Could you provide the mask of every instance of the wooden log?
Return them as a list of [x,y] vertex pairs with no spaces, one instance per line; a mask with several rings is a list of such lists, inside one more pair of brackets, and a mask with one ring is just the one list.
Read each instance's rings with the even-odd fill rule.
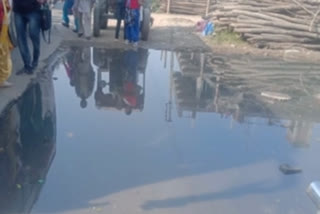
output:
[[[274,49],[285,48],[283,47],[288,48],[300,47],[313,50],[320,50],[320,45],[318,44],[305,44],[289,43],[275,43],[272,42],[268,43],[269,48]],[[320,68],[315,67],[315,70],[320,70]],[[307,70],[309,70],[308,68]]]
[[274,34],[280,34],[293,36],[298,37],[304,37],[312,39],[319,40],[320,38],[320,34],[316,33],[312,33],[303,31],[289,30],[285,30],[281,28],[263,27],[257,27],[258,25],[237,24],[236,24],[232,24],[231,26],[234,27],[234,31],[238,33],[248,33],[259,34],[263,33]]
[[278,18],[283,20],[286,21],[293,23],[302,24],[308,24],[311,22],[307,21],[309,17],[304,17],[303,19],[299,18],[295,18],[280,14],[272,12],[272,13],[271,12],[267,13],[263,13],[272,17]]
[[[240,18],[239,22],[243,23],[252,24],[258,24],[262,26],[269,26],[283,28],[293,30],[297,30],[309,32],[309,26],[300,24],[296,24],[285,21],[283,21],[277,18],[270,18],[270,20],[263,19],[269,17],[270,16],[265,17],[264,16],[266,15],[258,14],[262,16],[265,18],[261,19],[260,19],[252,20],[254,19],[249,19],[242,17],[244,19],[241,20],[241,15],[239,18]],[[315,32],[320,32],[320,31],[319,27],[318,29],[312,31]],[[251,16],[257,18],[256,14],[252,14]],[[250,13],[246,13],[246,16],[250,16]],[[245,20],[246,19],[248,20]]]
[[305,38],[299,38],[291,36],[280,34],[269,34],[265,33],[257,35],[257,34],[244,33],[246,37],[251,37],[247,40],[250,42],[263,41],[270,42],[268,41],[279,42],[290,42],[303,43],[312,42],[313,40]]

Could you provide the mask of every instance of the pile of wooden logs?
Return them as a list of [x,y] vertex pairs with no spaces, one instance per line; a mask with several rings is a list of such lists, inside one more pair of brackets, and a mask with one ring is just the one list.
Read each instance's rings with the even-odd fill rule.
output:
[[242,37],[251,43],[255,44],[259,47],[280,48],[301,47],[309,49],[320,50],[320,0],[224,0],[226,1],[217,2],[211,9],[214,23],[222,28],[227,28],[242,35]]

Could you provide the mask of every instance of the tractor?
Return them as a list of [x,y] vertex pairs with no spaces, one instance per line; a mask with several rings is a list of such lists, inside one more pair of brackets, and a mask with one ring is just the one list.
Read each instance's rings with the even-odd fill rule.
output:
[[[109,19],[116,19],[115,15],[116,5],[116,1],[118,0],[97,0],[94,8],[93,15],[93,34],[95,37],[99,37],[101,29],[107,29],[108,27],[108,23]],[[140,32],[141,38],[143,41],[147,41],[149,36],[149,33],[151,25],[151,7],[150,0],[144,0],[144,2],[141,8],[142,15],[141,16]]]

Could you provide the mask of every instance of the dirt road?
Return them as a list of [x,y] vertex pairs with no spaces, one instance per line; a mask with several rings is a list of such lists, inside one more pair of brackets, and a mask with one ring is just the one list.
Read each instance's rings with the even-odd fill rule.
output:
[[[150,49],[173,50],[187,49],[196,50],[208,51],[209,49],[206,45],[194,32],[194,26],[198,20],[200,20],[199,16],[171,15],[172,14],[153,14],[152,16],[154,20],[153,24],[148,41],[141,41],[139,46]],[[83,40],[78,38],[68,29],[64,28],[61,26],[58,27],[64,36],[64,44],[79,44],[80,41],[84,45],[85,45],[114,48],[122,48],[127,47],[122,40],[116,41],[114,40],[115,26],[115,20],[109,20],[109,29],[101,31],[101,36],[98,38],[94,38],[89,42]]]

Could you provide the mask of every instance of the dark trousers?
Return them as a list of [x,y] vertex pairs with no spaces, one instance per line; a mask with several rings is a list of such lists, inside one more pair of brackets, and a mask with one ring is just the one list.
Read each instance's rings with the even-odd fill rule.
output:
[[[125,12],[125,4],[123,3],[117,3],[116,8],[115,17],[116,15],[117,22],[115,36],[116,39],[119,39],[119,35],[121,27],[122,20],[124,20]],[[126,35],[124,30],[124,39],[126,39]]]
[[[40,19],[41,21],[40,11],[33,11],[35,12],[25,13],[15,13],[15,26],[16,28],[18,45],[20,52],[22,58],[24,63],[24,67],[27,69],[30,69],[37,66],[38,64],[40,53]],[[29,35],[32,42],[33,48],[33,58],[31,62],[31,55],[29,50],[27,36],[27,32],[29,32]]]
[[[121,24],[123,20],[123,19],[120,18],[120,20],[118,17],[117,22],[116,29],[115,38],[118,39],[119,39],[120,30],[121,28]],[[125,29],[123,35],[124,40],[126,40],[126,36]]]

